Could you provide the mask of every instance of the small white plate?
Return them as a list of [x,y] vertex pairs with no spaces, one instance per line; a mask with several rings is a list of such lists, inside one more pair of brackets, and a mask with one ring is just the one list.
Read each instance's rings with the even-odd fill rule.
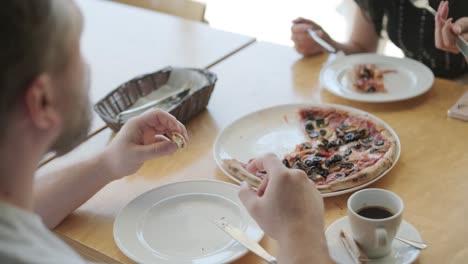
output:
[[[387,102],[404,100],[418,96],[426,92],[431,88],[434,81],[434,75],[428,67],[417,61],[407,58],[397,58],[374,54],[356,54],[339,57],[324,66],[320,74],[320,81],[323,86],[332,93],[341,97],[352,100],[366,102]],[[394,70],[397,72],[384,74],[384,83],[387,93],[373,93],[371,94],[358,92],[353,87],[352,75],[354,66],[360,64],[375,64],[379,69],[386,70]]]
[[223,217],[231,224],[241,229],[252,239],[258,242],[263,236],[263,232],[250,216],[238,198],[238,186],[221,181],[202,180],[198,181],[186,181],[165,185],[142,194],[127,205],[118,215],[114,224],[114,238],[119,248],[131,259],[139,263],[167,264],[171,263],[184,264],[208,264],[227,263],[237,259],[246,254],[247,250],[217,227],[211,220]]
[[235,159],[245,162],[267,153],[273,153],[282,158],[286,154],[294,150],[296,145],[305,142],[306,140],[300,121],[298,114],[299,109],[311,107],[319,107],[340,109],[352,113],[369,116],[376,120],[388,130],[396,140],[397,148],[393,165],[373,180],[356,187],[344,190],[323,194],[323,197],[328,197],[340,195],[361,189],[373,183],[381,178],[390,171],[399,159],[401,146],[400,141],[397,135],[390,126],[378,118],[366,112],[353,108],[339,105],[327,104],[293,104],[289,105],[282,105],[264,109],[249,114],[235,121],[226,127],[219,135],[215,143],[213,151],[214,158],[219,168],[229,177],[238,183],[240,181],[223,168],[222,163],[222,159]]
[[[340,230],[343,230],[351,234],[351,230],[349,224],[348,217],[345,216],[332,223],[327,229],[325,233],[328,245],[330,255],[338,264],[344,264],[353,263],[353,261],[344,247],[339,238]],[[372,264],[408,264],[414,262],[420,254],[420,250],[395,239],[392,245],[392,250],[390,254],[382,258],[374,259],[365,263]],[[399,230],[396,235],[415,241],[422,241],[419,233],[416,228],[404,220],[402,220]]]

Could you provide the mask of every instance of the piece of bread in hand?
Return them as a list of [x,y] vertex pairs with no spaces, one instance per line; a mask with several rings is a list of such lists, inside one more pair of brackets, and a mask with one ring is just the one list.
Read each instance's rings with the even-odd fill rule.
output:
[[185,139],[180,133],[174,132],[172,135],[171,140],[176,144],[179,149],[184,149],[186,147],[186,143]]

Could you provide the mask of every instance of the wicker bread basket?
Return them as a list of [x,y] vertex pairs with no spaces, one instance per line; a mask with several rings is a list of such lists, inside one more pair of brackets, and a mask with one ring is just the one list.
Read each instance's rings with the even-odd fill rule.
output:
[[[181,122],[185,123],[206,108],[217,79],[216,75],[206,70],[189,68],[179,68],[167,67],[156,72],[139,76],[128,81],[118,87],[94,105],[94,109],[108,126],[116,132],[124,125],[116,118],[118,114],[130,108],[141,98],[146,96],[162,87],[169,88],[168,83],[175,78],[179,78],[174,82],[172,82],[173,86],[180,86],[180,82],[188,82],[194,85],[189,94],[176,104],[165,110],[172,114]],[[175,89],[181,87],[173,87]]]

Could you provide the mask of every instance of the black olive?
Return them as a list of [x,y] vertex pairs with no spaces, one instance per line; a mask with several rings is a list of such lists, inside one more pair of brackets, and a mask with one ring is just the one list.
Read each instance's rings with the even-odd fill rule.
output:
[[302,162],[303,161],[298,160],[293,166],[292,168],[295,169],[299,169],[305,171],[309,170],[308,169],[307,165]]
[[328,150],[328,143],[329,143],[327,139],[323,139],[323,138],[318,141],[318,146],[326,150],[327,148]]
[[344,139],[345,142],[348,143],[354,141],[356,138],[355,134],[352,132],[345,134]]
[[338,142],[336,141],[331,141],[328,146],[330,148],[335,148],[339,146]]
[[343,124],[340,124],[338,128],[341,130],[344,130],[349,127],[349,125],[345,123],[341,123]]
[[313,157],[312,162],[314,162],[314,164],[321,163],[319,162],[323,161],[323,158],[319,157]]
[[333,161],[331,160],[326,160],[325,162],[325,166],[327,167],[331,167],[329,166],[332,165]]
[[362,74],[368,75],[366,76],[370,77],[372,76],[372,72],[366,67],[364,67],[362,72],[364,73]]
[[319,135],[317,131],[313,131],[309,133],[309,137],[312,138],[317,138]]
[[312,167],[314,164],[315,163],[311,160],[306,160],[305,163],[308,167]]
[[327,140],[323,138],[321,139],[320,139],[318,143],[319,143],[318,146],[320,148],[326,151],[328,151],[328,140]]
[[384,143],[384,141],[382,140],[377,140],[375,143],[376,146],[382,146]]
[[361,148],[361,144],[360,143],[356,143],[354,146],[355,149],[360,149]]
[[320,168],[315,166],[313,166],[309,168],[309,170],[308,174],[316,174],[320,172]]
[[366,136],[367,132],[365,129],[360,131],[359,132],[359,136],[360,138],[364,138]]
[[306,120],[315,120],[315,117],[311,114],[307,114],[306,116]]
[[290,168],[290,166],[287,159],[283,159],[283,161],[282,161],[284,165],[288,168]]
[[344,162],[340,164],[340,168],[351,168],[355,165],[353,163],[349,162]]
[[344,154],[345,156],[349,156],[352,152],[352,149],[351,148],[347,148],[349,149],[345,150]]
[[342,178],[346,175],[340,173],[336,173],[338,174],[335,174],[335,177],[338,179]]
[[340,155],[336,154],[330,159],[334,162],[339,162],[344,158]]
[[322,169],[320,173],[323,177],[327,177],[329,174],[329,173],[328,169]]
[[376,92],[376,88],[374,86],[370,86],[367,91],[367,92],[372,93]]
[[314,128],[313,123],[312,121],[308,121],[305,123],[305,127],[306,131],[312,131]]
[[316,122],[316,123],[318,127],[322,127],[325,123],[325,121],[322,117],[321,119],[317,119]]
[[319,152],[319,153],[314,154],[318,157],[325,157],[325,155]]
[[348,176],[356,171],[354,170],[356,169],[352,169],[348,171],[344,174],[347,176]]
[[320,134],[321,136],[325,136],[327,133],[327,131],[323,129],[321,131],[320,129]]

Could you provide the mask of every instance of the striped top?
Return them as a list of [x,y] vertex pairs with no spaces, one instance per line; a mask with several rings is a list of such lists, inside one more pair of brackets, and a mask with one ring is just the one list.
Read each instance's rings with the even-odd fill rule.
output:
[[[468,72],[468,67],[465,58],[460,54],[454,54],[440,50],[435,47],[435,39],[434,35],[435,21],[434,16],[426,10],[414,7],[409,0],[355,0],[360,6],[369,16],[374,25],[376,32],[380,35],[381,31],[385,29],[391,41],[403,51],[406,57],[412,58],[421,62],[428,66],[434,73],[437,77],[448,78],[456,78]],[[449,0],[449,17],[453,17],[455,22],[459,17],[468,16],[468,0]],[[430,5],[436,10],[441,0],[430,0]]]

